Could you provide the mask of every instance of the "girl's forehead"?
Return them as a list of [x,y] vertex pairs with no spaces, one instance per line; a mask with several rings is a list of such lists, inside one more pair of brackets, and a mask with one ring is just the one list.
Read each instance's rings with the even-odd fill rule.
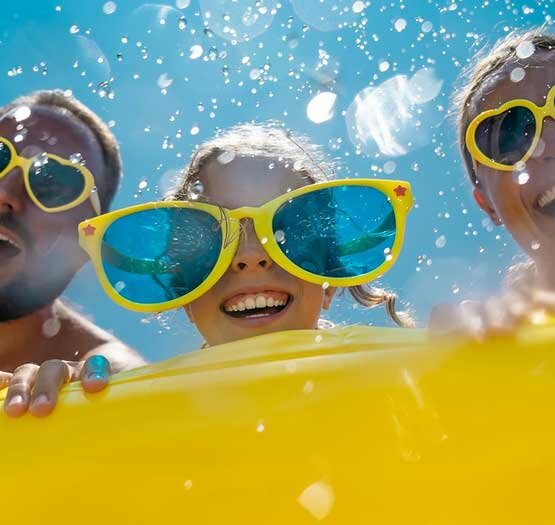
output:
[[202,188],[202,199],[229,209],[233,209],[245,206],[260,206],[290,190],[304,186],[309,182],[304,174],[294,170],[292,162],[286,162],[276,159],[260,157],[235,157],[230,162],[224,163],[217,159],[211,161],[200,171],[199,178]]
[[515,99],[524,99],[529,100],[540,106],[544,105],[549,91],[555,84],[555,53],[539,52],[531,60],[512,60],[508,62],[492,75],[485,80],[477,91],[473,98],[473,116],[485,110],[495,109],[507,101]]

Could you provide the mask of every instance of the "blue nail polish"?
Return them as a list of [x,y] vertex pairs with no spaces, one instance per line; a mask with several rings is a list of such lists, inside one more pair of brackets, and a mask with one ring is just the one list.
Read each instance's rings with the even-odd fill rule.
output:
[[85,366],[85,372],[83,377],[88,380],[100,380],[107,379],[110,375],[110,363],[104,356],[100,355],[96,355],[87,359]]

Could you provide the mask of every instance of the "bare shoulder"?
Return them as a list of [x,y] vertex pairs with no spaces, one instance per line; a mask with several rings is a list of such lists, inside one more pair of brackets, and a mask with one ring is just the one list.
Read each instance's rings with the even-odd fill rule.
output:
[[64,354],[71,352],[65,359],[82,360],[96,354],[101,354],[108,358],[112,366],[112,371],[121,371],[144,365],[146,362],[143,357],[112,334],[103,329],[58,299],[55,304],[55,314],[61,325],[61,332],[63,332],[63,345],[66,350]]

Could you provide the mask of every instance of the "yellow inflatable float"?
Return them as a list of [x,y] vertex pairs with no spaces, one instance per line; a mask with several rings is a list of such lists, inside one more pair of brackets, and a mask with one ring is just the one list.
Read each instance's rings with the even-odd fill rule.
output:
[[422,331],[360,327],[320,331],[296,331],[267,335],[186,355],[115,377],[108,391],[86,397],[76,384],[65,389],[54,415],[45,419],[0,417],[1,473],[0,477],[1,515],[4,523],[157,524],[308,524],[317,522],[343,524],[554,524],[555,512],[552,502],[555,485],[555,328],[526,329],[513,339],[499,339],[485,344],[431,343]]

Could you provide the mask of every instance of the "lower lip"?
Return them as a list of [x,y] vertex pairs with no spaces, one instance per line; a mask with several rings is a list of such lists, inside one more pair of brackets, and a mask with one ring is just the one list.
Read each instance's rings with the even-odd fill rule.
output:
[[278,320],[285,315],[288,310],[293,302],[293,299],[290,299],[288,303],[280,312],[268,315],[265,315],[257,317],[250,317],[240,318],[232,317],[226,314],[223,314],[230,320],[240,326],[252,328],[266,326]]

